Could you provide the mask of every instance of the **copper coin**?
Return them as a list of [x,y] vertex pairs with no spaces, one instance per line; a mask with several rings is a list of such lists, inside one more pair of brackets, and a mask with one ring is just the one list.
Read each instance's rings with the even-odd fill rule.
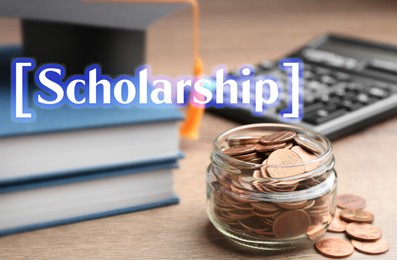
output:
[[285,147],[283,148],[287,149],[291,149],[293,146],[294,145],[293,142],[287,142]]
[[[269,166],[267,169],[267,171],[271,177],[276,178],[282,178],[297,175],[302,173],[305,171],[304,166],[292,166],[294,165],[302,163],[302,159],[294,152],[288,149],[281,149],[277,150],[270,154],[267,163]],[[270,167],[270,165],[278,165],[274,167]],[[280,167],[283,165],[291,167]]]
[[366,242],[354,240],[351,241],[353,245],[356,249],[358,251],[367,254],[375,255],[376,254],[381,254],[387,252],[389,249],[389,245],[387,241],[381,238],[381,239],[371,242]]
[[[294,146],[290,149],[299,155],[303,162],[309,162],[314,160],[318,158],[317,157],[315,154],[311,153],[308,152],[299,146]],[[319,163],[309,163],[305,165],[305,171],[311,171],[315,169],[319,166]]]
[[255,209],[266,212],[276,212],[280,210],[280,208],[275,205],[271,203],[261,202],[255,202],[250,205]]
[[251,212],[249,211],[233,210],[235,211],[230,211],[224,212],[223,217],[226,217],[230,219],[236,220],[240,220],[248,218],[253,216],[255,215]]
[[234,146],[227,149],[223,151],[224,153],[224,154],[232,156],[245,154],[250,153],[255,151],[256,145],[241,145],[239,146]]
[[287,143],[278,143],[274,144],[265,144],[267,145],[260,144],[256,146],[256,151],[262,153],[272,151],[286,147]]
[[260,218],[256,217],[252,217],[242,220],[240,220],[239,223],[244,227],[249,230],[256,231],[254,230],[262,229],[266,228],[265,224],[263,222]]
[[356,210],[357,209],[363,209],[366,207],[366,203],[365,199],[359,196],[351,194],[341,194],[343,195],[338,195],[336,201],[337,201],[337,205],[339,208],[346,209]]
[[322,224],[313,225],[308,228],[306,232],[306,233],[309,237],[312,240],[323,235],[326,231],[324,224],[320,223]]
[[309,209],[315,204],[315,200],[309,200],[309,202],[308,200],[303,208],[304,209]]
[[316,249],[323,255],[329,257],[336,258],[340,258],[349,256],[354,252],[354,248],[352,244],[348,241],[344,239],[329,237],[317,241],[316,245]]
[[285,209],[300,209],[304,207],[306,205],[307,201],[308,200],[303,200],[305,201],[288,202],[284,202],[274,203],[278,206]]
[[253,173],[253,177],[256,178],[262,178],[263,177],[260,170],[255,170]]
[[261,137],[260,142],[261,144],[265,144],[282,143],[291,140],[296,136],[296,132],[292,131],[280,131],[272,134],[266,135]]
[[264,167],[263,165],[260,169],[261,177],[266,178],[266,177],[270,177],[267,170],[267,158],[263,163]]
[[259,211],[254,209],[252,212],[257,216],[265,219],[275,217],[280,214],[280,211],[272,212],[267,212]]
[[338,233],[344,232],[346,229],[346,227],[347,223],[345,221],[341,220],[339,216],[337,214],[333,219],[328,228],[328,231]]
[[234,136],[232,137],[228,137],[227,140],[228,144],[231,145],[240,145],[255,144],[259,143],[259,141],[261,138],[261,136]]
[[294,138],[295,143],[307,150],[317,154],[319,154],[324,150],[316,141],[305,135],[299,134],[297,134]]
[[375,226],[365,223],[349,223],[346,227],[346,233],[351,237],[358,240],[367,241],[373,241],[378,239],[381,238],[382,234],[381,230]]
[[340,214],[341,219],[342,219],[348,222],[370,223],[372,223],[374,219],[374,215],[371,213],[367,211],[361,210],[342,210]]
[[233,156],[234,158],[239,160],[248,161],[254,159],[258,158],[257,157],[257,155],[254,151],[253,153],[248,153],[246,154]]
[[276,238],[281,239],[291,238],[299,236],[305,233],[311,224],[311,220],[309,215],[303,210],[290,210],[280,214],[276,219],[273,224],[273,232]]
[[264,160],[263,158],[259,157],[257,158],[251,159],[249,162],[257,164],[262,164]]

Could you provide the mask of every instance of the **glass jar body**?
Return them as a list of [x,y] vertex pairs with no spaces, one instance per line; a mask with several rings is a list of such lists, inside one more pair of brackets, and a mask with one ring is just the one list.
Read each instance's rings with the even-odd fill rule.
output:
[[[207,212],[210,220],[219,231],[236,243],[253,248],[271,250],[278,250],[291,249],[308,245],[325,233],[334,216],[336,207],[335,199],[337,184],[337,177],[334,167],[334,159],[329,141],[325,138],[302,128],[279,124],[257,124],[236,128],[224,133],[215,140],[210,164],[207,169]],[[300,134],[307,136],[309,140],[322,149],[317,159],[304,165],[308,171],[300,175],[282,179],[252,177],[252,173],[261,169],[264,165],[242,162],[225,155],[222,151],[226,144],[226,140],[231,136],[239,136],[255,135],[262,133],[287,130],[292,130]]]

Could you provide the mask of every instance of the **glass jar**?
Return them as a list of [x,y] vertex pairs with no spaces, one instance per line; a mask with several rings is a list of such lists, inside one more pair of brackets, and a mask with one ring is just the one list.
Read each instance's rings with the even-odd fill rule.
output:
[[[307,245],[313,242],[325,233],[334,216],[336,208],[335,200],[337,183],[337,177],[334,167],[334,158],[330,141],[326,138],[312,131],[300,127],[283,124],[269,124],[265,123],[247,125],[235,128],[223,133],[214,140],[210,164],[207,170],[207,212],[210,220],[219,231],[236,243],[253,248],[269,250],[278,250],[291,249]],[[253,159],[248,162],[225,154],[225,149],[230,148],[228,141],[232,138],[247,137],[252,136],[256,137],[273,134],[280,131],[291,131],[296,133],[295,137],[285,149],[290,149],[293,144],[297,145],[297,141],[305,149],[309,148],[315,156],[298,164],[270,164]],[[294,175],[285,177],[263,176],[258,176],[257,172],[264,169],[283,172],[298,169],[305,169]]]

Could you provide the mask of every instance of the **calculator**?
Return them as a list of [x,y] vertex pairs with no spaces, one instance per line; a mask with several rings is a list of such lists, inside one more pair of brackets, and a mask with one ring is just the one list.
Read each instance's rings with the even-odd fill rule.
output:
[[[331,139],[335,139],[361,129],[367,126],[397,115],[397,46],[390,45],[333,34],[327,34],[319,37],[285,57],[297,57],[303,60],[304,94],[303,117],[301,121],[289,123],[311,129],[324,135]],[[287,90],[283,89],[279,104],[275,107],[267,109],[263,116],[256,116],[247,108],[210,108],[209,111],[226,118],[242,123],[281,122],[279,112],[287,107],[288,99]],[[264,61],[253,66],[256,75],[272,75],[281,81],[284,89],[287,85],[287,77],[286,72],[278,68],[278,62]]]

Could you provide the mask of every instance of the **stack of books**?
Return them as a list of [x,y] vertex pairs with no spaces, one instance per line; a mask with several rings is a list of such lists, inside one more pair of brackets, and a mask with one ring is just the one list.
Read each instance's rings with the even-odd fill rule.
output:
[[[32,123],[19,123],[12,121],[10,107],[10,83],[5,77],[11,74],[1,73],[0,78],[0,235],[8,234],[64,224],[177,203],[178,199],[173,190],[173,179],[172,172],[181,156],[179,149],[178,121],[182,119],[181,112],[171,107],[144,109],[145,108],[74,109],[66,106],[53,110],[34,108],[36,112],[36,120]],[[9,67],[11,57],[21,56],[19,48],[9,48],[0,52],[0,68],[6,68],[5,62]]]

